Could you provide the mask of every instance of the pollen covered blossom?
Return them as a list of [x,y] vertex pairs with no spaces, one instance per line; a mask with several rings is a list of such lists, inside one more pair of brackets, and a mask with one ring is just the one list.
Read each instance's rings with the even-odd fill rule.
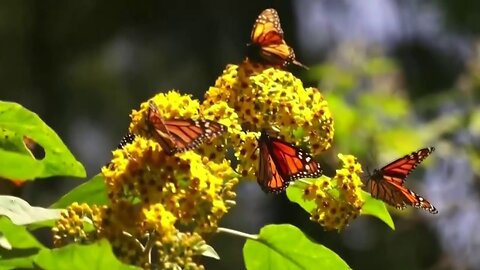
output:
[[[169,269],[204,269],[195,256],[200,256],[205,249],[205,237],[216,232],[220,221],[235,204],[235,189],[239,176],[254,180],[259,171],[259,151],[258,139],[262,130],[275,131],[280,139],[306,149],[313,156],[317,156],[331,147],[334,133],[334,122],[327,101],[318,89],[310,87],[305,88],[302,82],[290,72],[270,66],[252,63],[246,60],[238,65],[228,65],[212,87],[208,89],[202,102],[174,90],[156,95],[132,112],[129,133],[134,134],[128,142],[112,152],[113,158],[101,171],[105,184],[109,203],[105,205],[73,204],[67,208],[54,229],[54,240],[56,247],[72,242],[90,242],[104,237],[109,240],[117,257],[125,262],[146,268]],[[352,156],[338,155],[343,164],[332,179],[322,176],[305,189],[304,198],[315,202],[317,206],[310,217],[328,229],[341,229],[358,214],[363,203],[360,193],[361,182],[358,176],[362,168]],[[201,142],[180,151],[168,151],[169,143],[176,143],[191,131],[180,128],[173,136],[162,121],[176,121],[184,118],[187,123],[204,123],[204,127],[213,122],[222,126],[221,133],[209,137],[215,131],[207,130]],[[227,154],[232,149],[236,167],[234,171]],[[152,124],[152,105],[155,109],[156,126]],[[203,126],[195,126],[197,131]]]
[[[200,264],[195,267],[193,256],[201,256],[202,247],[205,243],[203,237],[216,231],[219,221],[235,203],[235,187],[238,182],[237,175],[230,166],[230,162],[225,157],[225,147],[222,136],[206,142],[198,149],[174,154],[170,154],[163,150],[161,145],[151,134],[152,130],[149,124],[149,102],[153,102],[164,119],[176,118],[193,119],[212,119],[224,124],[230,130],[240,129],[235,117],[235,112],[226,105],[216,104],[217,111],[224,111],[223,119],[218,119],[207,110],[201,112],[199,102],[186,95],[182,95],[175,91],[171,91],[165,94],[158,94],[149,101],[142,103],[139,110],[134,110],[131,115],[132,119],[129,132],[136,135],[133,140],[112,152],[114,158],[102,169],[109,205],[80,205],[74,204],[67,208],[54,229],[54,242],[58,247],[71,242],[89,242],[104,237],[111,242],[115,254],[124,262],[148,268],[151,262],[151,253],[157,253],[162,269],[176,269],[191,265],[190,269],[204,269]],[[179,258],[168,252],[176,252],[184,257]],[[86,226],[85,221],[90,224]]]
[[342,168],[336,170],[336,175],[331,179],[325,176],[323,176],[305,187],[304,192],[304,200],[315,202],[316,206],[311,213],[311,220],[315,221],[322,225],[326,230],[341,230],[348,224],[350,220],[355,218],[359,215],[364,202],[361,196],[361,191],[362,183],[359,175],[363,172],[361,166],[352,155],[337,154],[342,163]]
[[303,83],[291,73],[271,66],[254,63],[246,60],[239,65],[228,65],[221,76],[216,81],[215,86],[210,88],[205,95],[205,99],[201,107],[209,107],[219,102],[224,102],[233,108],[238,118],[238,123],[241,129],[232,130],[230,136],[232,145],[239,162],[237,169],[244,176],[254,177],[258,160],[258,154],[253,154],[258,147],[255,139],[262,129],[275,129],[282,140],[307,147],[313,155],[318,155],[331,147],[334,133],[333,119],[326,101],[318,89],[314,88],[304,88]]

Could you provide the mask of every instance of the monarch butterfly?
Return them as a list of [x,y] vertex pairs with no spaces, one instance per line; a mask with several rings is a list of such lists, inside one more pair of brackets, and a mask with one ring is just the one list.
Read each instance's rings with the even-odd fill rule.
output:
[[132,133],[128,132],[121,140],[118,145],[117,148],[118,149],[122,149],[128,144],[132,143],[135,138],[135,135]]
[[380,169],[375,169],[373,173],[368,179],[367,186],[373,197],[380,199],[389,204],[399,209],[404,209],[408,205],[426,210],[433,214],[438,214],[437,210],[430,202],[404,186],[405,181],[410,172],[414,170],[416,166],[432,153],[436,149],[433,147],[428,147],[404,156],[388,164]]
[[321,175],[322,171],[319,164],[313,159],[311,155],[291,144],[275,138],[270,137],[266,131],[262,130],[260,138],[258,140],[260,152],[259,163],[259,167],[257,177],[257,181],[264,192],[269,193],[279,193],[285,190],[290,182],[300,178],[317,177]]
[[199,146],[203,143],[223,134],[226,130],[225,126],[216,122],[207,120],[178,119],[176,118],[165,120],[161,116],[156,105],[150,100],[148,115],[148,126],[154,130],[153,135],[164,151],[169,155],[193,149]]
[[308,69],[307,67],[295,59],[295,54],[292,48],[287,45],[284,39],[284,34],[280,24],[280,20],[277,11],[271,8],[263,11],[257,18],[253,26],[251,34],[251,43],[247,45],[247,54],[248,58],[256,62],[285,66],[289,64],[294,64],[302,67]]

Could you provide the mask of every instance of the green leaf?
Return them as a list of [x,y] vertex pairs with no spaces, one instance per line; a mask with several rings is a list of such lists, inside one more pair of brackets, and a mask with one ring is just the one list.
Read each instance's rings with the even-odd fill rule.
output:
[[297,269],[327,269],[331,270],[342,269],[350,269],[350,267],[334,252],[322,245],[314,242],[304,235],[302,231],[293,225],[285,224],[281,225],[269,225],[262,228],[260,232],[258,240],[248,239],[244,245],[243,252],[246,268],[250,270],[254,270],[259,269],[263,270],[268,269],[288,269],[292,270]]
[[[86,173],[81,163],[77,161],[55,132],[49,127],[34,113],[26,109],[17,103],[0,101],[0,130],[2,130],[0,140],[4,142],[0,146],[0,176],[11,179],[24,179],[43,178],[53,176],[66,176],[85,177]],[[24,136],[28,137],[41,146],[45,152],[45,157],[40,160],[35,159],[25,148],[21,149],[19,145],[23,140]]]
[[36,269],[34,266],[33,262],[36,255],[37,254],[32,254],[34,255],[28,255],[19,257],[11,258],[4,258],[0,259],[0,270],[4,270],[19,269]]
[[212,258],[219,260],[220,260],[220,258],[218,254],[212,246],[205,244],[201,247],[203,251],[202,254],[204,256]]
[[36,207],[32,206],[27,202],[20,198],[12,196],[8,196],[2,195],[0,198],[0,215],[8,216],[14,224],[20,225],[24,225],[47,220],[54,220],[59,218],[61,210],[59,209],[48,209],[40,207]]
[[57,249],[45,249],[40,252],[34,261],[41,269],[48,270],[73,270],[77,269],[81,270],[88,269],[113,269],[124,270],[141,269],[137,267],[121,263],[113,254],[110,244],[105,239],[90,245],[83,245],[73,244]]
[[365,201],[365,202],[362,208],[361,214],[364,215],[371,215],[381,220],[386,224],[393,230],[395,230],[395,227],[392,219],[384,203],[380,200],[374,199],[376,198],[371,197],[370,193],[363,191],[362,190],[362,195]]
[[[303,190],[302,186],[306,184],[299,182],[293,182],[295,183],[291,185],[287,188],[286,193],[289,200],[298,204],[306,211],[310,214],[316,207],[316,205],[314,201],[307,201],[303,199]],[[329,177],[322,175],[322,176],[317,179],[327,178],[325,179],[330,179]],[[308,179],[304,179],[302,180],[307,181],[309,182],[314,180]]]
[[110,204],[108,199],[103,174],[98,174],[88,181],[78,186],[62,197],[58,201],[54,203],[51,207],[56,208],[65,208],[74,202],[82,203],[86,203],[90,205],[97,204]]
[[12,248],[12,247],[8,240],[3,234],[3,233],[0,232],[0,247],[4,249],[11,250]]
[[12,248],[23,249],[35,248],[36,249],[43,249],[44,247],[40,242],[27,231],[25,227],[16,225],[11,222],[8,218],[4,217],[0,217],[0,232],[6,239]]

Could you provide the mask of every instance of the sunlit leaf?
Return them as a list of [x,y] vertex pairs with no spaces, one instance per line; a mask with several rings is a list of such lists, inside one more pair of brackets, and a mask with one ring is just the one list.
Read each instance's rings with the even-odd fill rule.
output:
[[250,270],[281,269],[288,269],[292,270],[299,269],[327,269],[331,270],[342,269],[350,269],[350,267],[334,252],[322,245],[314,242],[304,235],[302,231],[293,225],[285,224],[283,225],[269,225],[262,228],[260,232],[258,240],[248,239],[244,245],[243,252],[246,268]]
[[88,181],[78,186],[62,197],[58,201],[54,203],[51,207],[56,208],[65,208],[74,202],[82,203],[86,203],[90,205],[95,204],[108,204],[109,201],[107,196],[106,189],[103,176],[100,173]]
[[363,191],[362,190],[362,195],[365,201],[364,205],[363,205],[361,214],[364,215],[371,215],[381,220],[386,224],[392,229],[395,230],[395,227],[392,219],[384,203],[383,202],[372,197],[371,197],[370,193]]
[[34,261],[41,269],[48,270],[64,270],[105,269],[116,269],[120,270],[125,269],[125,270],[140,269],[140,268],[121,263],[113,254],[110,244],[105,239],[90,245],[83,245],[73,244],[57,249],[45,249],[40,252]]
[[12,196],[0,196],[0,214],[8,217],[14,224],[21,225],[29,224],[42,221],[58,219],[60,216],[60,209],[49,209],[40,207],[36,207],[32,206],[27,202],[20,198]]
[[[286,191],[287,196],[289,200],[298,204],[306,211],[309,213],[316,208],[316,205],[314,201],[310,201],[304,200],[303,196],[304,192],[303,185],[306,185],[303,183],[299,182],[295,182],[295,183],[289,186]],[[325,176],[321,176],[321,177],[317,179],[325,178],[329,179],[329,178]],[[314,180],[312,180],[304,179],[303,181],[307,181],[309,182]]]
[[[43,178],[53,176],[68,176],[85,177],[86,173],[81,163],[77,161],[55,132],[49,127],[34,113],[26,109],[17,103],[0,101],[0,128],[2,131],[0,140],[4,141],[8,140],[19,143],[26,136],[42,147],[45,152],[45,157],[38,160],[26,151],[20,151],[10,147],[4,147],[0,148],[0,176],[10,179],[24,179]],[[9,134],[16,138],[5,138],[5,134]]]

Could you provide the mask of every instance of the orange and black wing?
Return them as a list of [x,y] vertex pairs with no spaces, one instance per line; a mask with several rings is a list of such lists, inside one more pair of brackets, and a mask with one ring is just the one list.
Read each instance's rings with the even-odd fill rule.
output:
[[420,163],[434,151],[433,147],[428,148],[424,148],[396,160],[378,170],[375,170],[367,183],[367,187],[374,198],[380,199],[387,203],[400,209],[404,208],[408,205],[426,210],[433,214],[439,213],[437,210],[432,204],[422,197],[404,186],[405,179],[416,167]]
[[164,120],[159,113],[157,108],[151,101],[150,103],[149,116],[148,114],[149,123],[155,131],[154,136],[165,152],[170,155],[181,152],[194,149],[201,145],[203,143],[209,141],[221,135],[226,131],[226,127],[219,123],[213,121],[205,120],[179,119],[172,119]]
[[400,185],[403,185],[406,178],[422,161],[432,153],[436,149],[433,147],[429,147],[427,148],[423,148],[408,155],[406,155],[392,162],[381,168],[381,172],[382,171],[385,178],[390,181],[394,181]]
[[266,192],[278,193],[284,191],[290,182],[300,178],[319,177],[322,173],[320,166],[313,158],[310,154],[296,147],[292,144],[287,143],[281,140],[275,138],[271,138],[265,131],[262,131],[259,141],[260,155],[259,168],[257,180],[262,189]]
[[367,185],[373,197],[380,199],[389,204],[399,209],[404,209],[408,205],[426,210],[433,214],[437,214],[438,210],[430,202],[411,190],[399,184],[385,180],[383,181],[369,181]]
[[250,59],[257,62],[262,62],[276,65],[285,66],[291,63],[309,69],[295,59],[295,54],[292,48],[285,43],[283,30],[281,27],[279,16],[275,9],[265,9],[257,18],[251,31],[251,42],[248,46],[247,54]]
[[177,149],[175,141],[172,138],[170,133],[167,128],[164,120],[160,114],[156,105],[151,101],[149,102],[148,119],[148,125],[151,131],[151,134],[160,145],[167,154],[171,155],[177,152]]
[[217,137],[221,135],[226,131],[226,127],[223,125],[214,121],[206,120],[178,119],[170,119],[165,121],[165,124],[169,133],[170,133],[170,138],[175,142],[176,152],[182,152],[194,149],[198,147],[202,144],[206,142],[210,141]]

